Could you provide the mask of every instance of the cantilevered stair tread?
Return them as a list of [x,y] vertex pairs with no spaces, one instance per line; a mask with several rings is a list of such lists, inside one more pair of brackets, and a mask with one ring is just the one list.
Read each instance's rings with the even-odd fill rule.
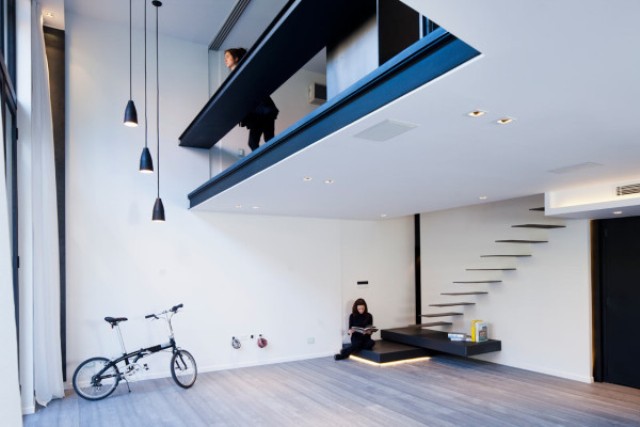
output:
[[413,325],[409,325],[408,328],[423,328],[427,327],[444,326],[451,326],[453,322],[437,321],[439,322],[434,322],[424,323]]
[[535,240],[515,239],[506,239],[502,240],[495,240],[495,242],[500,243],[530,243],[534,244],[541,243],[548,243],[548,241],[546,240]]
[[528,210],[533,211],[540,211],[544,212],[545,211],[545,207],[537,207],[535,208],[531,208]]
[[441,352],[453,354],[466,357],[489,352],[501,350],[501,341],[490,339],[485,342],[450,341],[447,332],[418,328],[399,328],[397,329],[385,329],[381,331],[381,336],[383,340],[391,341]]
[[532,223],[528,224],[524,224],[512,225],[513,228],[526,228],[545,229],[546,229],[566,228],[566,226],[564,225],[552,224],[535,224]]
[[513,267],[509,267],[507,268],[468,268],[465,270],[470,271],[513,271],[517,269]]
[[503,281],[501,280],[478,280],[474,281],[453,281],[452,283],[461,284],[470,283],[468,284],[483,283],[500,283]]
[[371,350],[361,350],[360,352],[353,354],[359,357],[377,363],[384,363],[393,362],[421,357],[429,356],[432,353],[427,349],[408,345],[391,341],[377,340],[374,346]]
[[489,293],[485,291],[475,291],[473,292],[453,292],[441,293],[441,295],[459,296],[468,295],[484,295]]
[[461,316],[465,314],[458,312],[446,312],[444,313],[436,313],[426,314],[422,314],[421,317],[433,318],[438,317],[458,316]]
[[481,255],[481,257],[530,257],[533,255],[529,254],[490,254],[486,255]]
[[429,304],[429,306],[438,307],[458,306],[465,306],[474,305],[477,303],[471,302],[458,302],[454,303],[445,303]]

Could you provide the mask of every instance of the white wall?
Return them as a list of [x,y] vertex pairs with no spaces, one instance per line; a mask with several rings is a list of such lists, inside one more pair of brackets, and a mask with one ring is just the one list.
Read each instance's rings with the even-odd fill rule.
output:
[[[540,212],[530,212],[529,208],[544,206],[543,196],[530,197],[424,214],[421,221],[423,312],[464,311],[464,317],[455,319],[451,330],[469,332],[471,319],[482,319],[490,323],[490,338],[502,340],[502,351],[484,355],[479,358],[493,362],[582,381],[592,381],[591,358],[591,293],[590,270],[590,230],[588,220],[562,220],[547,218]],[[566,224],[565,229],[545,230],[512,228],[511,225],[537,222]],[[533,257],[514,259],[480,259],[480,255],[494,253],[531,253]],[[441,296],[440,292],[455,292],[465,290],[489,290],[489,295],[465,297]],[[434,302],[476,301],[476,306],[439,308],[427,306]],[[541,244],[516,244],[494,243],[500,239],[542,239],[550,242]],[[516,271],[497,272],[469,271],[465,268],[516,267]],[[500,284],[451,284],[455,281],[501,279]]]
[[[193,353],[202,371],[330,355],[339,348],[348,291],[356,276],[366,275],[375,282],[367,295],[382,326],[405,322],[401,312],[409,303],[411,259],[410,218],[369,223],[347,221],[232,215],[189,211],[186,195],[209,178],[208,152],[178,147],[178,137],[208,99],[207,47],[161,37],[161,192],[168,221],[162,224],[149,221],[155,195],[155,175],[147,176],[137,173],[137,163],[143,144],[143,126],[133,129],[122,126],[122,112],[128,97],[128,33],[125,28],[91,19],[67,15],[68,98],[67,165],[67,315],[68,368],[71,374],[80,361],[96,354],[117,354],[117,341],[103,318],[108,315],[130,317],[122,326],[129,349],[166,340],[162,323],[143,320],[143,315],[182,302],[186,308],[174,320],[178,343]],[[140,57],[135,59],[134,91],[140,119],[143,115]],[[149,359],[150,376],[168,376],[167,362]],[[270,345],[264,349],[258,348],[251,334],[264,334]],[[243,339],[243,348],[234,351],[230,344],[232,335]],[[136,32],[134,46],[142,41],[142,35]],[[154,143],[151,151],[156,161]]]
[[[358,298],[364,298],[374,318],[374,324],[380,328],[402,327],[415,323],[414,225],[412,216],[392,220],[367,222],[345,221],[342,230],[342,308],[343,316],[342,331],[344,335],[348,327],[348,313],[352,311],[353,302]],[[358,285],[357,281],[368,281],[369,285]],[[379,339],[379,332],[374,335],[374,339]]]

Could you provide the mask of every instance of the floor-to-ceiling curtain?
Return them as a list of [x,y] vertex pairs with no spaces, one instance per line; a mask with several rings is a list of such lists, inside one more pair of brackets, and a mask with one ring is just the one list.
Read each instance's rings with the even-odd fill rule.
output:
[[[18,374],[18,358],[13,285],[12,255],[11,243],[12,239],[9,219],[8,204],[8,199],[10,191],[7,186],[5,163],[5,153],[2,129],[3,129],[2,116],[0,113],[0,341],[2,345],[3,356],[0,365],[0,424],[15,426],[21,425],[21,407]],[[0,108],[5,108],[1,103]]]
[[45,48],[41,4],[35,0],[32,4],[32,121],[31,138],[32,194],[33,268],[33,361],[34,389],[36,402],[44,407],[51,399],[64,397],[61,361],[60,300],[60,284],[57,205],[52,116],[50,98],[48,68]]

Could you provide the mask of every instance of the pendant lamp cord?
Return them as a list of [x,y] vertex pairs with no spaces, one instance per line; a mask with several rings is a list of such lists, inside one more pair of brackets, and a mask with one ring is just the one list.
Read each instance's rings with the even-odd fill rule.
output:
[[147,12],[146,1],[147,0],[143,1],[144,7],[144,92],[145,114],[145,148],[147,148],[148,136],[148,129],[147,100]]
[[158,6],[156,6],[156,85],[157,117],[156,116],[157,133],[157,194],[159,199],[159,193],[160,165],[160,150],[159,146],[160,142],[159,131],[159,52],[158,21]]
[[131,101],[132,97],[132,0],[129,1],[130,5],[130,11],[129,9],[130,14],[130,32],[129,36],[130,40],[130,99]]

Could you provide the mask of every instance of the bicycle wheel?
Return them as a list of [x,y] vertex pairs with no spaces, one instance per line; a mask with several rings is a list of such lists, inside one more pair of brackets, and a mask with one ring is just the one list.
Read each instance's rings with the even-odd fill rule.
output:
[[171,369],[171,374],[174,380],[180,387],[187,388],[191,387],[195,383],[197,376],[197,366],[194,358],[187,350],[178,350],[172,357],[170,371]]
[[79,396],[88,400],[100,400],[110,395],[116,388],[120,379],[120,373],[115,366],[104,367],[111,361],[103,357],[93,357],[82,362],[77,368],[74,373],[72,382],[74,389]]

